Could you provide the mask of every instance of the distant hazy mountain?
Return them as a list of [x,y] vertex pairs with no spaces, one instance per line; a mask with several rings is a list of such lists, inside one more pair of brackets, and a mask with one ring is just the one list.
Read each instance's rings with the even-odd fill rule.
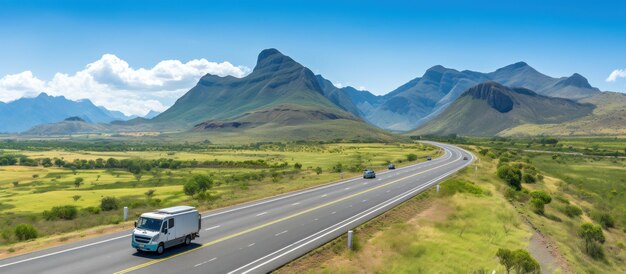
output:
[[479,136],[492,136],[519,125],[528,124],[554,124],[574,120],[591,114],[595,107],[591,104],[582,104],[568,99],[548,97],[524,88],[510,88],[495,82],[487,82],[475,86],[467,90],[444,111],[438,116],[411,133],[413,135],[435,134],[440,135],[455,134]]
[[0,132],[21,132],[37,125],[57,122],[62,121],[68,117],[76,116],[88,122],[97,123],[106,123],[118,119],[125,119],[123,114],[109,111],[104,108],[96,106],[89,100],[71,101],[62,96],[56,97],[42,93],[34,98],[23,98],[7,103],[0,103]]
[[[288,136],[292,139],[376,138],[389,135],[363,122],[358,116],[358,110],[352,103],[349,93],[331,91],[332,84],[326,83],[321,77],[317,77],[307,68],[275,49],[267,49],[260,53],[254,70],[247,77],[237,78],[230,76],[222,77],[208,74],[200,79],[199,83],[179,99],[169,109],[148,121],[130,121],[125,123],[162,130],[188,130],[192,127],[195,132],[245,131],[253,135],[260,132],[272,133],[277,139]],[[320,85],[327,85],[326,89]]]
[[533,90],[542,95],[572,99],[579,99],[588,97],[601,92],[596,88],[591,87],[585,78],[578,74],[574,74],[570,77],[554,78],[542,74],[523,62],[519,62],[502,68],[490,73],[483,73],[465,70],[459,71],[441,66],[435,66],[427,70],[423,76],[414,79],[376,100],[370,105],[363,105],[355,104],[364,119],[377,126],[385,129],[403,131],[412,129],[432,119],[441,113],[465,91],[472,86],[488,81],[494,81],[507,86],[525,88]]
[[32,135],[65,135],[81,133],[95,133],[107,131],[106,125],[89,123],[80,117],[74,116],[75,117],[70,117],[60,122],[55,123],[43,124],[35,126],[27,131],[23,132],[23,134]]
[[[142,117],[146,119],[151,119],[159,115],[162,112],[158,112],[156,111],[150,110],[147,114]],[[135,118],[137,117],[133,117],[130,119]]]

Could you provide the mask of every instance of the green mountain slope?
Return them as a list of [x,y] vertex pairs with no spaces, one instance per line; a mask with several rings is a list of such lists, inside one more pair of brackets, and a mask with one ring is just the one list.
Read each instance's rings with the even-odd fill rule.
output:
[[502,131],[500,135],[513,136],[542,135],[558,135],[562,136],[579,135],[626,135],[626,94],[611,92],[603,92],[581,100],[578,102],[592,104],[596,106],[591,114],[567,122],[547,124],[524,124]]
[[454,134],[481,136],[491,136],[496,135],[507,129],[524,124],[543,124],[560,123],[589,115],[595,107],[590,104],[583,104],[567,99],[549,97],[537,94],[531,90],[520,88],[509,88],[495,82],[486,82],[473,87],[465,92],[441,114],[429,122],[409,134],[418,135],[435,134],[439,135]]
[[384,139],[392,138],[390,134],[386,133],[363,122],[356,114],[357,109],[350,103],[350,99],[340,93],[325,93],[318,78],[307,68],[275,49],[268,49],[260,52],[255,68],[248,76],[241,78],[207,75],[201,78],[198,84],[178,100],[172,107],[150,120],[139,120],[115,125],[121,128],[124,124],[141,128],[168,131],[184,131],[203,132],[209,135],[221,132],[245,132],[252,136],[266,136],[263,132],[273,133],[274,138],[287,136],[291,139],[304,139],[308,138],[323,139],[350,139],[357,135],[365,138]]

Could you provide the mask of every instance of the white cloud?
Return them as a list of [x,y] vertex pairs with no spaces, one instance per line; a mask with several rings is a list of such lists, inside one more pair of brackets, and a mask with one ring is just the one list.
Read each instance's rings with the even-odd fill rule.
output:
[[616,78],[626,78],[626,69],[617,69],[611,72],[611,73],[606,80],[606,82],[614,82],[618,79]]
[[364,86],[358,86],[360,87],[356,88],[357,90],[364,91],[366,90],[366,87]]
[[336,82],[332,84],[334,85],[334,86],[338,88],[343,88],[343,84],[340,82]]
[[0,100],[5,102],[25,97],[32,97],[42,92],[57,96],[62,95],[72,100],[89,99],[95,104],[113,110],[121,111],[126,114],[145,115],[149,110],[163,111],[178,98],[197,83],[200,77],[208,73],[221,76],[243,77],[250,72],[249,68],[242,66],[235,66],[228,62],[217,63],[202,59],[196,59],[183,63],[178,60],[165,60],[148,69],[144,68],[134,69],[125,61],[112,54],[105,54],[98,60],[87,65],[84,69],[73,74],[56,73],[52,79],[45,81],[38,79],[30,70],[0,78]]

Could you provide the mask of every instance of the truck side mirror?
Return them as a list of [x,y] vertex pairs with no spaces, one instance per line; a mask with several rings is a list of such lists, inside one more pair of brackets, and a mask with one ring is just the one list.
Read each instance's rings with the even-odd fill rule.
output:
[[134,222],[134,226],[136,229],[137,225],[137,221]]

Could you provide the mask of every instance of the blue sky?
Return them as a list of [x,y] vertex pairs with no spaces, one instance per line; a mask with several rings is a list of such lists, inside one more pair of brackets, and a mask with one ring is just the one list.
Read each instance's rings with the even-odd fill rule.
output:
[[[440,64],[447,67],[488,72],[518,61],[524,61],[549,76],[568,76],[577,72],[588,78],[591,84],[605,90],[626,92],[626,78],[618,78],[613,82],[605,81],[612,71],[626,68],[626,4],[618,1],[499,1],[222,1],[23,1],[0,0],[0,77],[31,71],[34,77],[45,82],[51,81],[56,73],[75,74],[108,53],[124,61],[133,69],[151,68],[163,60],[179,60],[183,63],[200,58],[219,63],[226,61],[236,66],[253,68],[259,51],[272,46],[336,83],[365,88],[377,94],[383,94],[424,73],[427,68]],[[171,103],[177,92],[166,99],[160,99],[163,107]]]

